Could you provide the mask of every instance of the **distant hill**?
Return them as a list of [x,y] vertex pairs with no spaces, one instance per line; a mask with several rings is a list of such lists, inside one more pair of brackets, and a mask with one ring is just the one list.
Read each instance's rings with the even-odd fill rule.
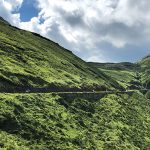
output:
[[[149,87],[150,75],[150,57],[148,56],[143,59],[136,64],[128,63],[120,63],[116,64],[112,63],[88,63],[76,56],[70,51],[62,47],[58,44],[37,34],[22,30],[12,26],[0,18],[0,149],[3,150],[148,150],[150,146],[150,91],[144,90],[145,91],[137,90],[145,87]],[[94,91],[89,94],[88,92],[72,93],[74,91],[91,91],[94,90],[103,90],[97,95]],[[72,91],[68,93],[51,93],[51,91]],[[111,92],[104,92],[104,90],[116,90]],[[135,89],[131,91],[123,91],[129,89]],[[122,92],[117,90],[123,90]]]
[[89,65],[98,69],[106,74],[111,77],[125,88],[133,89],[137,89],[146,88],[150,89],[150,55],[148,55],[140,61],[136,63],[125,62],[117,63],[97,63],[89,62]]
[[145,87],[150,89],[150,55],[147,56],[137,63],[141,66],[141,71],[143,75],[142,76],[142,81]]
[[38,92],[51,91],[68,91],[91,90],[95,89],[99,90],[112,89],[121,89],[122,87],[114,80],[101,71],[96,68],[91,67],[90,65],[75,55],[70,51],[62,47],[58,44],[35,33],[32,33],[27,31],[21,30],[8,24],[1,18],[0,21],[0,90],[12,92],[13,91],[34,91]]
[[99,63],[89,62],[89,64],[97,68],[105,69],[112,70],[116,70],[120,71],[121,70],[125,70],[129,71],[130,70],[137,70],[140,66],[137,64],[132,63],[128,62],[114,63]]

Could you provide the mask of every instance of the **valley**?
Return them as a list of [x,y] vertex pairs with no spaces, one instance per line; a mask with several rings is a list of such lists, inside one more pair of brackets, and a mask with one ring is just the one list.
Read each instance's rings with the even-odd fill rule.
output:
[[148,150],[150,146],[150,57],[149,55],[135,63],[124,62],[122,63],[99,63],[87,62],[74,55],[71,51],[64,48],[58,44],[35,33],[22,30],[12,26],[2,18],[0,18],[0,149],[5,150],[94,150]]

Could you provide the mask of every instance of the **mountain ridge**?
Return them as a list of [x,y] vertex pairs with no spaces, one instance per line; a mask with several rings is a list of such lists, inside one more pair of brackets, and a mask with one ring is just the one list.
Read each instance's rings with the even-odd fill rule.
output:
[[0,16],[0,21],[6,24],[9,24],[10,26],[10,23],[4,19],[2,19],[4,18]]
[[46,38],[44,38],[39,34],[26,31],[17,28],[6,24],[2,21],[0,24],[0,55],[1,53],[0,70],[1,70],[0,77],[1,82],[0,85],[0,89],[4,91],[20,91],[24,92],[27,90],[40,92],[41,91],[58,91],[62,89],[65,91],[72,90],[72,91],[89,90],[98,89],[96,90],[117,89],[123,89],[120,85],[110,77],[106,75],[101,71],[95,68],[90,67],[87,63],[72,53],[71,51],[67,50],[58,44]]
[[[130,63],[116,64],[89,64],[73,54],[73,53],[63,48],[56,43],[46,39],[35,33],[22,30],[0,21],[0,149],[5,150],[141,150],[147,150],[150,146],[150,91],[146,90],[139,90],[147,85],[149,87],[150,63],[149,57],[145,58],[137,64],[140,68],[139,70],[135,65]],[[93,90],[99,90],[98,92]],[[64,91],[70,91],[68,93]]]
[[128,62],[112,63],[103,63],[87,62],[92,66],[93,66],[98,69],[103,71],[103,72],[109,76],[110,76],[120,84],[126,89],[145,89],[150,89],[150,55],[148,55],[139,61],[135,63]]

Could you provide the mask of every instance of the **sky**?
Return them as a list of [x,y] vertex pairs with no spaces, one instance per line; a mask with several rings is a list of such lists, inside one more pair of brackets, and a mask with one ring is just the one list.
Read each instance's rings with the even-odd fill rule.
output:
[[38,33],[58,43],[64,47],[70,50],[75,54],[83,59],[87,61],[94,62],[135,62],[141,59],[150,53],[150,0],[0,0],[0,16],[11,23],[13,25],[23,29]]

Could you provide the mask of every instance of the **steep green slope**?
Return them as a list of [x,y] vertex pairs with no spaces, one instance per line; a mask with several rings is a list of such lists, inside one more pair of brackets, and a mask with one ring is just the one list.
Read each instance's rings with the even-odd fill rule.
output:
[[124,70],[118,71],[119,70],[114,70],[100,69],[101,70],[107,74],[107,75],[112,77],[114,80],[118,81],[118,83],[122,85],[122,86],[126,88],[130,86],[130,82],[134,80],[135,76],[135,72],[131,71],[125,71],[127,70],[122,71]]
[[124,63],[88,63],[92,66],[102,71],[106,74],[111,77],[121,85],[125,88],[128,89],[138,89],[142,88],[141,80],[142,76],[141,72],[140,71],[140,66],[139,64],[135,64],[127,62],[122,62]]
[[141,67],[141,71],[143,75],[142,76],[142,81],[144,85],[144,87],[150,89],[150,55],[144,58],[140,61],[138,63]]
[[126,62],[124,63],[94,63],[90,62],[89,65],[98,69],[102,71],[106,74],[111,77],[121,85],[125,88],[128,89],[141,89],[145,88],[150,89],[150,55],[148,55],[140,61],[136,63],[135,64]]
[[44,38],[37,34],[21,30],[11,26],[3,21],[0,21],[0,91],[25,91],[29,89],[31,91],[52,91],[59,90],[63,91],[72,90],[70,91],[79,90],[90,90],[95,89],[99,90],[112,89],[115,87],[117,89],[121,88],[118,83],[97,69],[94,69],[85,62],[76,56],[70,51],[65,49],[57,44],[45,38]]
[[[102,94],[102,98],[97,98],[96,93],[93,93],[93,99],[86,93],[82,93],[75,98],[71,96],[74,93],[70,93],[69,97],[56,94],[41,94],[37,92],[62,91],[68,91],[91,90],[95,89],[99,90],[103,90],[107,89],[112,90],[122,89],[122,85],[126,88],[134,85],[133,88],[141,86],[141,81],[149,86],[149,65],[150,60],[148,56],[136,65],[131,63],[109,64],[88,64],[76,56],[70,51],[63,48],[57,44],[37,34],[21,30],[11,26],[4,20],[0,17],[0,92],[24,92],[27,90],[38,93],[10,94],[0,93],[0,149],[5,150],[58,150],[119,150],[134,150],[138,149],[145,150],[149,149],[150,145],[150,91],[144,95],[139,92],[134,92],[107,94]],[[86,98],[81,97],[82,94],[87,94]],[[141,65],[142,70],[138,69]]]
[[71,98],[67,99],[58,95],[44,94],[0,94],[0,149],[17,149],[50,150],[48,149],[54,150],[58,149],[65,150],[102,150],[118,150],[141,149],[145,150],[149,149],[150,145],[150,99],[148,99],[138,91],[131,94],[109,94],[100,99],[85,99],[78,97],[74,99]]

